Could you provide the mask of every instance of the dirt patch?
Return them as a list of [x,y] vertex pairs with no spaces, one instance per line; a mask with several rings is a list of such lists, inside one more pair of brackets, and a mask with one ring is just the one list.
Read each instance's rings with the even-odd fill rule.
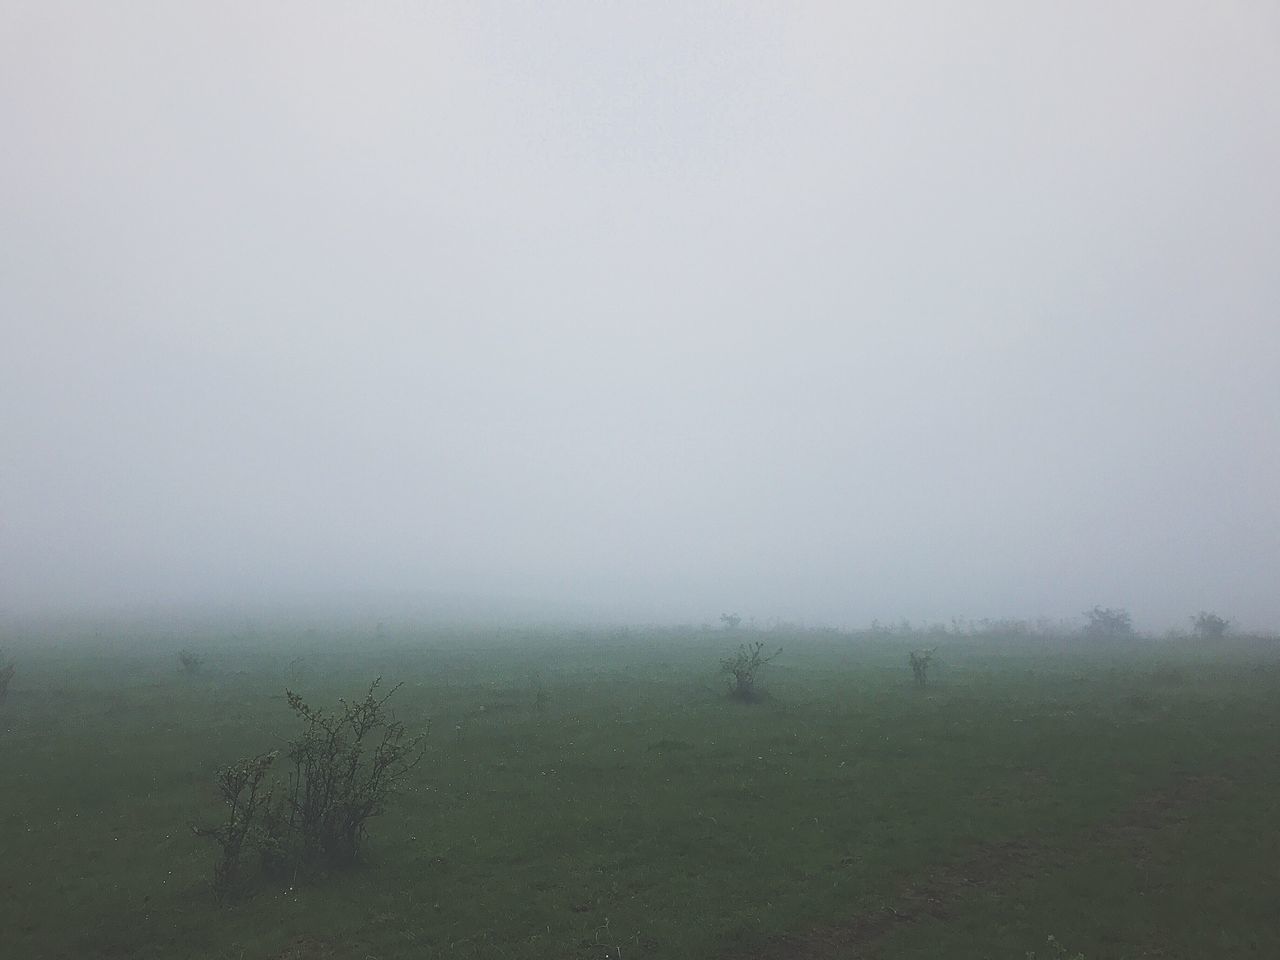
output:
[[320,938],[303,936],[296,939],[280,952],[271,956],[270,960],[328,960],[335,955],[331,943]]
[[[972,891],[994,887],[1033,874],[1049,849],[1032,839],[1018,839],[1001,844],[983,844],[962,861],[932,868],[904,884],[884,906],[837,924],[773,938],[753,949],[726,954],[725,960],[849,960],[872,956],[878,942],[894,928],[928,918],[946,920],[962,908],[964,900]],[[1177,828],[1189,820],[1198,806],[1223,796],[1233,784],[1225,776],[1182,776],[1166,788],[1144,795],[1117,816],[1083,832],[1078,843],[1069,844],[1067,849],[1082,850],[1099,846],[1113,846],[1138,859],[1143,859],[1151,835],[1157,831]],[[1060,864],[1063,855],[1060,849],[1055,854]]]
[[879,909],[856,916],[843,923],[774,938],[752,950],[730,954],[728,960],[825,960],[866,956],[875,943],[896,927],[926,918],[947,919],[955,907],[969,891],[1013,876],[1032,861],[1039,848],[1031,842],[1018,840],[1003,844],[984,844],[962,862],[933,868],[901,887],[891,901]]
[[266,960],[356,960],[370,956],[370,952],[363,943],[344,943],[340,944],[331,938],[312,936],[299,936],[293,940],[280,952],[271,954]]
[[1185,775],[1174,782],[1170,787],[1144,795],[1121,815],[1101,825],[1089,833],[1089,837],[1103,841],[1131,831],[1163,829],[1188,820],[1198,806],[1224,796],[1233,786],[1233,780],[1221,775]]

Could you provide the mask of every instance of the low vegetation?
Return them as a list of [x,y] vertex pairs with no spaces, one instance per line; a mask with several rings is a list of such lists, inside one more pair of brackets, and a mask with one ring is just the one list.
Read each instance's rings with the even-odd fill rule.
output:
[[238,762],[220,772],[216,781],[220,797],[226,806],[226,819],[218,825],[208,827],[192,826],[196,835],[214,840],[219,848],[219,857],[214,866],[213,887],[216,897],[227,898],[241,891],[242,856],[246,842],[252,842],[261,852],[271,849],[276,840],[269,833],[273,795],[267,775],[278,754],[273,752]]
[[[448,958],[681,960],[872,956],[887,960],[1140,956],[1262,958],[1280,957],[1275,796],[1280,770],[1273,732],[1280,723],[1280,642],[1232,631],[1211,647],[1192,637],[1097,644],[1068,629],[1019,634],[1011,627],[866,631],[743,630],[761,657],[787,649],[763,676],[770,696],[738,710],[707,673],[723,634],[713,622],[707,630],[582,633],[513,629],[500,636],[395,629],[384,642],[263,630],[253,641],[196,636],[207,659],[237,665],[191,684],[175,671],[174,653],[122,635],[71,646],[25,642],[20,662],[24,709],[0,712],[6,779],[0,794],[0,856],[0,919],[7,956],[35,959],[334,960]],[[308,790],[294,787],[312,757],[347,757],[358,722],[345,719],[371,702],[403,723],[394,786],[361,831],[329,805],[330,841],[305,842],[299,825]],[[937,647],[948,673],[926,696],[902,696],[909,653]],[[353,783],[365,782],[387,727],[364,733]],[[305,711],[290,705],[281,680],[305,656]],[[431,719],[458,733],[411,743]],[[406,680],[388,702],[375,674]]]

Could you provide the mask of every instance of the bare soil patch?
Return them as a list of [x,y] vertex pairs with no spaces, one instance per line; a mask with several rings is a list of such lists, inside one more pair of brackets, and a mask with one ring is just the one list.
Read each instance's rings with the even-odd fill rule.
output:
[[934,867],[905,883],[884,906],[841,923],[773,938],[751,950],[729,953],[724,960],[855,960],[873,957],[878,942],[894,928],[928,918],[946,920],[962,910],[965,899],[977,890],[998,887],[1043,869],[1051,852],[1056,865],[1084,850],[1101,846],[1114,847],[1130,859],[1145,860],[1153,836],[1160,831],[1176,829],[1188,821],[1199,807],[1225,795],[1233,784],[1228,777],[1213,775],[1185,775],[1164,788],[1145,795],[1111,819],[1083,831],[1078,843],[1069,844],[1066,851],[1050,848],[1029,837],[998,844],[983,844],[962,861]]

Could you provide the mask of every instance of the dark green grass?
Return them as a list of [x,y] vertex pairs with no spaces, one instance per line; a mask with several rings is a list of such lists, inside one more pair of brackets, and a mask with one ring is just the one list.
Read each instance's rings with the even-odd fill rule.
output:
[[[26,958],[507,957],[709,957],[749,954],[772,941],[894,909],[911,914],[910,893],[925,878],[998,848],[1027,851],[987,868],[980,883],[948,885],[944,907],[900,924],[859,952],[886,957],[1022,957],[1052,934],[1087,957],[1280,956],[1276,854],[1280,662],[1275,645],[1243,642],[1213,652],[1145,642],[1111,650],[1051,643],[944,642],[934,684],[913,688],[904,643],[823,635],[770,638],[786,650],[762,678],[770,696],[758,705],[731,702],[714,668],[736,641],[719,634],[601,636],[509,632],[487,638],[443,634],[346,644],[313,637],[202,641],[203,671],[182,676],[173,650],[123,640],[18,650],[20,671],[0,716],[0,923],[10,956]],[[366,861],[352,870],[285,884],[261,882],[243,902],[219,908],[207,889],[214,849],[190,834],[188,821],[216,818],[212,773],[241,756],[282,746],[296,728],[282,696],[287,684],[316,704],[359,695],[374,675],[405,683],[392,702],[411,729],[431,725],[427,754],[386,816],[373,821]],[[1164,819],[1134,834],[1151,798],[1168,797]],[[1184,796],[1175,792],[1191,775],[1222,788]]]

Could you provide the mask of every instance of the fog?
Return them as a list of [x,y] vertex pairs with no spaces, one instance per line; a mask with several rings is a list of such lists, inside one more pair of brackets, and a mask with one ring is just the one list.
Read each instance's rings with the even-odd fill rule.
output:
[[594,618],[713,621],[721,611],[841,624],[902,617],[1074,616],[1096,604],[1129,608],[1139,628],[1165,627],[1207,608],[1260,628],[1280,625],[1280,10],[1272,3],[616,3],[73,3],[7,0],[0,8],[0,610],[13,613],[200,604],[488,605]]

